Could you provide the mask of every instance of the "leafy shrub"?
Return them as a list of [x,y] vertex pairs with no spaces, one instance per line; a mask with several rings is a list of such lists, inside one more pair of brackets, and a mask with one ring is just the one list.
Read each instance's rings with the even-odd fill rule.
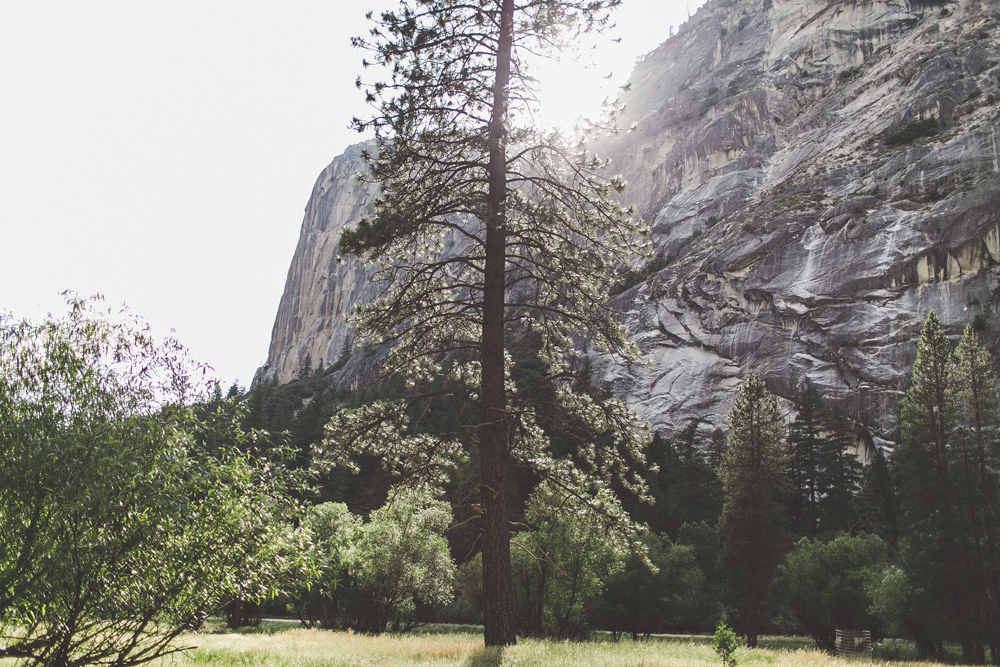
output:
[[[604,589],[602,578],[623,569],[627,546],[619,536],[598,523],[595,512],[582,511],[583,506],[579,499],[562,497],[546,485],[541,485],[532,496],[525,511],[525,518],[534,530],[519,533],[511,542],[511,562],[515,595],[515,612],[519,634],[568,638],[580,638],[588,636],[592,620],[591,615]],[[619,503],[610,495],[602,500],[615,513],[622,511]]]

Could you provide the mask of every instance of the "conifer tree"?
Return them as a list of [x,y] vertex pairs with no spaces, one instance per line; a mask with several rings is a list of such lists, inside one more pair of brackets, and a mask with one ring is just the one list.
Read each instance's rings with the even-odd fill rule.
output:
[[962,549],[966,561],[964,618],[963,659],[970,662],[981,663],[985,660],[984,644],[991,645],[995,663],[1000,661],[1000,538],[1000,449],[996,429],[1000,422],[1000,405],[998,401],[997,381],[991,357],[981,345],[972,326],[967,325],[955,353],[954,392],[958,426],[952,449],[952,475],[958,490],[957,497],[963,542]]
[[791,526],[797,536],[815,536],[819,529],[820,507],[824,492],[821,476],[821,459],[823,446],[821,430],[823,425],[823,409],[819,393],[810,385],[799,400],[796,418],[789,426],[788,443],[788,477],[791,488],[789,507]]
[[950,449],[954,443],[956,417],[951,356],[952,347],[935,314],[930,312],[921,331],[909,387],[901,403],[901,437],[893,458],[899,477],[900,499],[903,509],[902,565],[909,580],[915,584],[919,599],[915,606],[923,617],[912,619],[910,625],[927,635],[919,638],[921,643],[938,642],[947,636],[956,636],[963,613],[964,590],[962,584],[964,565],[960,546],[963,541],[955,514],[954,489],[949,470]]
[[[405,403],[381,403],[335,417],[317,459],[320,465],[364,452],[382,455],[396,479],[413,484],[440,483],[466,453],[471,438],[481,465],[476,475],[480,499],[485,644],[497,647],[515,643],[510,566],[507,485],[511,466],[526,468],[582,501],[593,500],[600,479],[619,473],[625,486],[640,493],[645,480],[630,469],[630,462],[642,463],[645,436],[623,404],[572,381],[581,366],[575,343],[583,338],[624,359],[638,358],[617,315],[605,305],[608,290],[637,256],[651,256],[647,229],[613,197],[626,186],[620,178],[608,178],[607,162],[530,125],[535,93],[527,59],[604,25],[619,0],[472,0],[403,0],[398,10],[381,13],[368,38],[355,40],[389,76],[387,81],[360,84],[376,110],[371,120],[354,120],[356,129],[375,132],[378,150],[367,155],[370,178],[381,186],[373,217],[342,233],[340,249],[376,263],[375,281],[383,290],[380,298],[357,312],[358,344],[392,347],[381,371],[409,377],[412,404],[433,395],[451,394],[479,413],[479,428],[438,438],[414,434],[407,424]],[[614,434],[608,447],[582,441],[572,459],[584,466],[550,456],[533,410],[534,387],[519,393],[509,379],[509,343],[532,333],[542,339],[541,354],[564,405],[595,431]],[[590,503],[611,524],[626,528],[627,518]]]
[[821,442],[819,465],[821,470],[821,485],[825,492],[820,501],[820,533],[828,538],[839,533],[849,533],[856,520],[856,500],[859,492],[863,471],[861,462],[852,450],[855,444],[855,438],[849,427],[852,422],[838,406],[830,406],[823,411],[823,435]]
[[857,458],[849,449],[855,442],[848,428],[849,421],[837,407],[825,407],[818,392],[810,386],[801,397],[796,418],[789,428],[788,476],[791,484],[790,509],[792,528],[797,536],[815,537],[821,534],[828,537],[839,532],[848,532],[854,522],[854,503],[860,483],[861,465]]
[[894,478],[888,462],[881,448],[877,448],[871,460],[864,470],[856,505],[856,511],[859,529],[870,534],[877,535],[891,545],[896,545],[898,534],[898,524],[900,512]]
[[786,542],[783,511],[781,500],[785,451],[784,424],[775,398],[767,389],[762,378],[757,373],[749,373],[741,386],[729,417],[730,433],[727,450],[718,472],[722,481],[724,502],[720,525],[721,540],[720,567],[724,600],[731,609],[730,619],[735,630],[746,637],[749,648],[754,648],[769,616],[774,576],[784,554]]

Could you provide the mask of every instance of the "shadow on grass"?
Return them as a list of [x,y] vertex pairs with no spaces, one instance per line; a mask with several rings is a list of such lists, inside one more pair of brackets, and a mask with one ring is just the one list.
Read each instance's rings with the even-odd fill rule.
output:
[[496,647],[485,647],[474,650],[463,664],[463,667],[500,667],[503,660],[503,649]]

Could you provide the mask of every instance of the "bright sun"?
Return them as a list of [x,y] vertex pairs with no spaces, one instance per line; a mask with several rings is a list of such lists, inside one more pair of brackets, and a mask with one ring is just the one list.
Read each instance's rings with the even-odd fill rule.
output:
[[704,0],[624,0],[611,16],[617,26],[603,35],[589,36],[576,53],[557,61],[548,60],[536,63],[534,72],[541,83],[540,97],[541,107],[536,121],[545,126],[554,127],[570,132],[578,118],[596,119],[600,118],[602,102],[617,97],[620,88],[626,83],[637,60],[653,50],[664,41],[702,5]]

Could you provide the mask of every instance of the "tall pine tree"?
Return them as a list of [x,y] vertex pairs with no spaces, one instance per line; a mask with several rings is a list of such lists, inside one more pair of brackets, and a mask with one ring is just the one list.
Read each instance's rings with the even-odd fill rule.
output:
[[[376,263],[381,298],[358,312],[359,344],[392,347],[381,371],[410,378],[410,405],[445,393],[464,402],[479,415],[477,429],[435,438],[413,434],[406,421],[406,405],[382,403],[335,417],[317,460],[321,465],[367,452],[384,457],[397,479],[413,484],[439,484],[471,448],[481,463],[476,473],[481,521],[485,644],[496,647],[515,643],[509,543],[508,486],[512,466],[527,469],[595,509],[596,488],[616,474],[628,488],[641,492],[644,480],[632,470],[631,461],[642,465],[645,434],[620,402],[582,389],[572,378],[582,367],[576,343],[585,338],[608,352],[633,360],[638,355],[617,315],[605,305],[608,290],[637,256],[651,254],[647,229],[614,197],[625,189],[623,180],[607,176],[606,162],[530,124],[536,102],[528,59],[607,23],[608,13],[621,0],[471,0],[403,0],[398,10],[380,13],[369,37],[355,40],[389,78],[369,85],[358,79],[376,110],[371,120],[355,120],[355,128],[376,133],[377,151],[367,155],[370,177],[381,186],[373,217],[342,233],[340,249]],[[595,431],[607,434],[608,447],[582,441],[571,460],[552,457],[535,415],[536,387],[519,392],[509,378],[510,344],[532,333],[541,339],[541,354],[564,406]],[[627,516],[602,513],[609,524],[627,529]],[[441,360],[447,358],[450,384],[443,382]]]
[[904,570],[917,591],[919,616],[910,620],[909,626],[924,636],[915,637],[920,645],[938,644],[944,639],[961,635],[967,590],[964,573],[963,537],[956,512],[955,489],[949,466],[956,429],[956,411],[953,396],[954,369],[951,359],[952,347],[935,314],[930,312],[921,331],[909,387],[901,403],[901,441],[894,453],[894,463],[899,475],[900,502],[903,507],[901,558]]
[[991,357],[981,345],[972,326],[967,325],[955,353],[954,378],[954,396],[958,426],[952,448],[952,476],[958,491],[956,495],[966,569],[963,586],[966,591],[963,625],[963,660],[982,664],[985,660],[985,644],[991,645],[994,663],[1000,664],[1000,515],[1000,446],[996,430],[1000,422],[997,381]]
[[749,373],[741,386],[729,417],[730,434],[727,451],[720,465],[719,474],[722,481],[724,503],[720,523],[721,547],[719,564],[724,600],[731,611],[730,622],[736,631],[746,636],[748,645],[754,648],[770,617],[774,574],[786,550],[785,518],[781,501],[785,458],[784,424],[774,396],[768,391],[762,378],[757,373]]

